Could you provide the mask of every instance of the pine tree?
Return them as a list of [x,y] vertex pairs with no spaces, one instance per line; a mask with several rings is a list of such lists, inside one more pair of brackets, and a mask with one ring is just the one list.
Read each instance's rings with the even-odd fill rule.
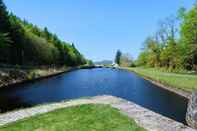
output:
[[7,13],[6,7],[2,0],[0,0],[0,32],[5,33],[9,32],[10,30],[10,25],[8,11]]
[[9,43],[13,43],[12,42],[8,36],[8,33],[0,33],[0,48],[2,48],[9,45]]
[[120,50],[118,50],[116,54],[115,61],[116,64],[120,65],[120,61],[122,54]]

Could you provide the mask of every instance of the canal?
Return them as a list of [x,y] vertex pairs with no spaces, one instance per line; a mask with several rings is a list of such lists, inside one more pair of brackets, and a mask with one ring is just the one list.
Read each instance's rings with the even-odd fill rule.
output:
[[187,106],[187,100],[184,98],[175,94],[158,87],[157,86],[142,78],[133,73],[127,71],[115,69],[103,68],[95,68],[93,69],[82,69],[70,72],[50,78],[41,80],[35,82],[23,84],[13,87],[0,89],[0,108],[1,112],[13,110],[25,107],[30,107],[39,104],[55,102],[83,97],[102,95],[111,95],[115,96],[120,97],[133,102],[149,109],[180,122],[185,123],[185,117]]

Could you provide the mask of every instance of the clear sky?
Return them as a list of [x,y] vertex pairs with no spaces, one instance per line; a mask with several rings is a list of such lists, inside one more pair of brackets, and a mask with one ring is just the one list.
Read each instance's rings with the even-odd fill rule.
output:
[[160,20],[171,15],[176,14],[177,10],[182,6],[189,8],[191,7],[195,0],[4,0],[9,10],[21,18],[24,18],[30,22],[39,26],[40,27],[46,26],[51,31],[55,33],[63,40],[69,42],[74,42],[76,46],[85,57],[91,59],[95,61],[104,60],[113,60],[116,50],[119,49],[123,52],[131,54],[135,59],[139,53],[142,46],[142,43],[147,36],[154,33],[157,28],[158,22]]

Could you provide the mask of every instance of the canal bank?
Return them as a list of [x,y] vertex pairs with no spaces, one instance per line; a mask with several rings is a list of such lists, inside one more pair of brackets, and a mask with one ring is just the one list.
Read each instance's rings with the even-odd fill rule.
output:
[[122,113],[126,115],[130,118],[134,120],[138,125],[148,130],[149,131],[195,131],[195,130],[183,124],[166,117],[151,111],[151,110],[145,108],[134,103],[117,97],[111,96],[98,96],[90,98],[85,98],[74,100],[68,101],[49,104],[43,105],[38,106],[26,109],[24,109],[3,114],[0,115],[0,126],[6,125],[8,126],[12,123],[23,119],[28,120],[28,117],[32,117],[38,115],[49,112],[59,109],[74,106],[86,104],[105,104],[109,105],[114,108],[118,109]]
[[36,81],[42,79],[48,78],[53,76],[58,75],[65,72],[70,70],[71,68],[62,67],[60,68],[54,68],[36,69],[23,69],[5,68],[1,68],[0,71],[0,88],[7,88],[15,86],[21,84]]
[[7,88],[16,86],[21,84],[33,82],[44,79],[59,75],[64,73],[80,69],[86,69],[97,68],[99,67],[91,66],[87,66],[69,67],[64,67],[65,66],[61,67],[46,68],[34,69],[27,69],[17,68],[0,68],[0,88]]
[[[147,74],[147,71],[140,71],[140,69],[134,68],[121,68],[121,69],[133,72],[154,84],[163,89],[179,95],[180,96],[184,97],[188,102],[187,107],[186,118],[185,116],[186,122],[189,126],[194,128],[197,129],[197,122],[196,118],[197,114],[196,112],[197,108],[197,93],[195,88],[194,86],[192,91],[188,91],[188,89],[183,86],[183,87],[176,88],[181,84],[179,84],[176,86],[175,87],[176,84],[169,84],[169,80],[168,82],[167,80],[171,79],[179,81],[180,83],[182,82],[189,83],[196,82],[196,86],[197,84],[197,77],[191,75],[187,75],[187,79],[183,79],[181,82],[180,79],[178,77],[184,78],[186,77],[182,74],[168,73],[161,72],[157,73],[154,73],[158,71],[155,68],[155,71],[151,71],[152,74],[151,75],[149,71]],[[171,78],[171,77],[175,76],[174,77],[176,76],[176,79]],[[192,77],[195,79],[191,80],[191,78]],[[148,69],[143,69],[146,70]],[[176,83],[178,82],[173,82]],[[167,78],[168,76],[169,78]],[[191,83],[190,85],[192,85]],[[189,81],[191,82],[188,82]]]
[[[192,91],[189,91],[185,89],[185,90],[181,88],[177,87],[173,86],[175,85],[171,86],[173,85],[168,83],[168,82],[160,80],[161,79],[151,77],[151,75],[143,73],[142,73],[134,68],[124,68],[120,67],[119,69],[121,69],[133,72],[140,76],[141,77],[142,77],[146,80],[147,80],[161,88],[165,90],[167,90],[171,92],[179,95],[187,99],[188,100],[189,100],[192,93]],[[170,79],[170,76],[165,76],[169,78],[167,79]],[[184,82],[183,80],[182,82]]]

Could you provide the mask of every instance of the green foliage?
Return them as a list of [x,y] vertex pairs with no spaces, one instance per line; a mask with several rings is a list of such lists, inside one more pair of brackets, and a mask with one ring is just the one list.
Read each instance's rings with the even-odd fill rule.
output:
[[[47,43],[47,41],[46,40],[31,33],[27,33],[26,36],[26,43],[29,43],[22,46],[24,46],[24,54],[25,63],[30,64],[43,65],[52,64],[56,64],[56,63],[58,59],[59,55],[58,49],[56,48],[51,44]],[[31,62],[33,63],[28,63]],[[30,60],[32,61],[29,61]]]
[[8,34],[9,33],[0,33],[0,48],[2,48],[6,46],[9,46],[9,43],[13,43],[12,42],[9,37]]
[[181,47],[179,43],[178,45],[177,42],[173,39],[169,39],[166,46],[163,49],[160,56],[161,64],[162,67],[170,68],[174,69],[178,68],[182,68],[183,66],[182,67],[183,62],[183,58],[182,55],[183,55],[181,51]]
[[122,54],[122,53],[119,49],[116,53],[115,59],[115,63],[119,65],[120,65],[120,61]]
[[128,53],[124,54],[122,54],[120,60],[120,66],[125,67],[129,67],[134,66],[134,62],[130,54]]
[[[1,54],[0,59],[0,63],[16,65],[16,64],[21,65],[27,65],[31,66],[38,65],[59,65],[76,66],[87,63],[85,59],[75,47],[75,46],[68,43],[66,43],[60,40],[56,35],[56,34],[51,33],[46,27],[42,29],[32,24],[25,20],[22,21],[22,20],[13,14],[11,12],[9,15],[3,2],[4,1],[0,0],[0,36],[0,50]],[[8,45],[9,42],[9,47],[3,45]]]
[[197,5],[194,5],[194,6],[186,15],[184,19],[183,23],[181,27],[181,38],[184,43],[185,44],[186,44],[187,53],[186,54],[186,60],[184,60],[188,63],[186,68],[191,69],[197,70]]
[[75,47],[73,43],[71,46],[71,44],[64,42],[59,39],[56,34],[52,34],[51,31],[50,33],[46,27],[43,30],[34,25],[29,23],[26,21],[21,21],[21,23],[23,23],[24,28],[35,35],[44,39],[51,45],[58,49],[59,54],[58,63],[60,64],[64,64],[68,66],[75,66],[83,64],[87,63],[85,59]]
[[87,65],[90,66],[94,66],[94,65],[93,61],[89,60],[87,60]]
[[146,49],[145,49],[146,51],[144,52],[147,52],[147,62],[148,66],[149,66],[153,67],[152,66],[156,67],[160,65],[160,56],[161,50],[160,45],[154,38],[150,37],[148,37],[145,41]]
[[[187,13],[185,8],[180,8],[178,12],[178,17],[180,21],[177,21],[177,18],[167,18],[165,21],[161,22],[159,30],[156,33],[153,37],[148,37],[146,41],[145,42],[145,47],[141,54],[139,55],[137,63],[141,66],[156,67],[162,67],[166,68],[170,70],[184,69],[191,70],[197,70],[197,5],[193,5],[195,6],[189,11]],[[177,35],[178,27],[177,28],[178,23],[181,23],[181,34]]]
[[177,43],[176,40],[171,37],[168,38],[164,46],[163,44],[162,44],[152,38],[149,37],[145,42],[146,47],[143,52],[139,55],[138,60],[137,62],[139,66],[157,67],[162,67],[175,69],[179,68],[183,68],[183,64],[184,60],[183,55],[184,57],[184,52],[182,46],[182,45]]
[[6,7],[3,2],[4,1],[0,0],[0,32],[5,33],[10,31],[10,26],[8,13],[6,9]]
[[179,8],[178,13],[178,19],[183,20],[186,15],[186,9],[184,7],[180,7],[182,8]]
[[146,51],[142,51],[144,52],[141,52],[138,58],[137,63],[138,66],[147,66],[148,64],[148,52]]
[[197,12],[197,6],[194,6],[186,15],[183,23],[181,27],[181,34],[182,38],[186,44],[197,44],[197,14],[196,16]]

